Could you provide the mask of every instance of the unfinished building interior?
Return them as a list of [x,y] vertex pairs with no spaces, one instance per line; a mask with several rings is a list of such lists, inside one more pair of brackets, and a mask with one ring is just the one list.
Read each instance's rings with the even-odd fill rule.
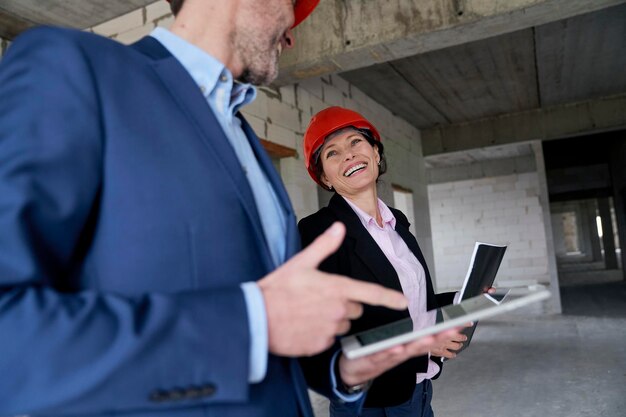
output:
[[[340,105],[359,111],[381,130],[390,167],[379,187],[383,200],[407,213],[439,291],[458,289],[463,282],[475,241],[509,245],[495,284],[501,288],[545,284],[553,296],[540,306],[481,322],[471,348],[449,364],[435,384],[435,415],[494,416],[622,416],[626,407],[626,347],[623,328],[626,323],[626,63],[626,3],[622,0],[398,0],[323,0],[313,15],[295,30],[296,47],[281,58],[281,74],[273,87],[260,89],[257,100],[242,111],[272,156],[300,218],[325,206],[331,195],[312,184],[301,160],[303,134],[312,115],[327,106]],[[0,4],[0,53],[5,53],[16,35],[37,24],[54,24],[84,29],[130,44],[157,27],[169,25],[173,20],[165,1],[141,0],[111,2],[95,0],[3,0]],[[325,400],[312,393],[317,416],[328,416]]]

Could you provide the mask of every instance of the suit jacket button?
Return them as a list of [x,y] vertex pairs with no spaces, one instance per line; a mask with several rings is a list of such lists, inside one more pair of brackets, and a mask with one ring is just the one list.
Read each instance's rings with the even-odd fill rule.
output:
[[169,399],[173,401],[181,400],[185,398],[185,392],[183,389],[179,388],[173,388],[169,393]]
[[159,390],[157,390],[152,392],[149,396],[149,400],[152,402],[161,402],[165,401],[169,399],[169,394],[165,391]]
[[216,388],[215,385],[211,384],[205,384],[200,388],[201,392],[201,395],[204,397],[208,397],[212,396],[216,392]]
[[192,399],[196,399],[197,398],[202,397],[202,387],[192,386],[186,390],[185,394],[186,398]]

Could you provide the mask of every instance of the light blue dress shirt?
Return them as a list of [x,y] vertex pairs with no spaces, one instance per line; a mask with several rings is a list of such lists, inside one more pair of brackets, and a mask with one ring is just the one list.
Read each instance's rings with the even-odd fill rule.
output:
[[[163,28],[156,28],[150,35],[162,44],[184,67],[199,87],[224,131],[242,166],[252,189],[264,232],[275,266],[279,266],[285,261],[286,241],[286,215],[273,188],[260,167],[241,126],[241,120],[235,116],[240,108],[254,100],[256,96],[256,90],[252,85],[234,82],[231,72],[219,61],[201,49]],[[251,340],[249,382],[256,383],[263,381],[267,370],[268,344],[267,320],[263,298],[260,290],[254,281],[241,284],[246,302]],[[344,395],[336,389],[337,384],[332,370],[339,352],[332,358],[330,375],[334,393],[344,401],[351,402],[363,398],[363,394]]]
[[[273,188],[260,167],[241,125],[241,121],[236,115],[240,108],[254,100],[257,91],[252,85],[234,82],[231,72],[220,62],[201,49],[163,28],[156,28],[150,35],[162,44],[185,68],[199,87],[224,131],[240,162],[252,189],[262,226],[275,266],[281,265],[285,261],[286,241],[286,215]],[[254,383],[262,381],[267,371],[268,343],[267,320],[263,298],[260,290],[254,281],[240,284],[246,300],[251,341],[249,382]]]

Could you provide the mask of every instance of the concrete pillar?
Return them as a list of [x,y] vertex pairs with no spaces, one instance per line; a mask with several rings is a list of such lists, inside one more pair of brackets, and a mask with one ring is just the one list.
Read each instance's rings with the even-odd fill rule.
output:
[[[560,219],[563,229],[563,234],[566,253],[576,251],[581,252],[580,243],[579,245],[580,234],[578,227],[576,213],[576,203],[568,202],[564,204],[561,204],[559,212],[561,216]],[[574,216],[568,216],[571,212]],[[572,224],[571,219],[574,223]]]
[[614,205],[619,239],[621,250],[622,269],[624,273],[624,278],[626,281],[626,169],[623,167],[626,167],[626,132],[622,131],[617,133],[610,153],[611,157],[610,166],[611,164],[611,173],[613,181],[613,187]]
[[578,241],[579,249],[583,256],[583,261],[588,262],[592,261],[591,242],[590,234],[587,211],[585,203],[582,201],[578,201],[575,203],[576,207],[576,221],[578,233]]
[[537,172],[539,183],[539,193],[538,197],[543,213],[548,263],[548,270],[550,277],[550,287],[552,295],[550,300],[551,304],[551,312],[559,314],[562,312],[562,308],[559,287],[559,280],[557,267],[556,256],[549,202],[547,180],[545,167],[545,163],[541,141],[533,141],[531,145],[534,152]]
[[602,261],[602,257],[600,239],[597,232],[597,222],[596,220],[597,214],[596,200],[588,200],[582,203],[585,209],[586,219],[588,224],[589,234],[590,252],[592,256],[592,260],[595,262]]
[[567,253],[565,244],[563,224],[562,219],[562,212],[552,213],[551,216],[553,235],[556,257],[564,257]]
[[604,253],[605,269],[617,269],[618,266],[615,248],[615,242],[609,201],[609,197],[606,197],[598,199],[598,204],[602,225],[603,236],[602,239],[604,247]]

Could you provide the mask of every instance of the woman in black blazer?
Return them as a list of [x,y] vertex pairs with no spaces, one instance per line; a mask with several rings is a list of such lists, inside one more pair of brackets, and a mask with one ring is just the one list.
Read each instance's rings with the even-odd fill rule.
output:
[[[320,265],[321,270],[379,284],[404,292],[409,297],[409,311],[394,311],[378,307],[365,306],[361,317],[351,323],[351,334],[411,316],[415,328],[434,324],[434,317],[425,312],[453,302],[454,293],[434,294],[431,279],[423,255],[415,238],[409,231],[409,222],[403,213],[387,206],[377,197],[376,184],[378,177],[385,172],[386,165],[380,136],[374,126],[358,113],[339,107],[332,107],[322,111],[313,117],[304,138],[305,163],[312,178],[324,189],[335,192],[328,206],[301,220],[299,226],[303,247],[308,245],[337,220],[346,225],[346,237],[340,248]],[[392,417],[399,416],[433,416],[430,404],[432,393],[431,379],[437,377],[441,370],[441,357],[451,358],[455,356],[451,351],[460,348],[466,336],[455,334],[429,355],[413,358],[391,369],[370,382],[364,404],[332,401],[330,407],[331,417],[350,416]],[[324,364],[334,360],[338,392],[348,395],[363,388],[363,383],[350,386],[341,382],[349,361],[337,354],[338,344],[322,354],[301,361],[308,379],[324,376]]]

